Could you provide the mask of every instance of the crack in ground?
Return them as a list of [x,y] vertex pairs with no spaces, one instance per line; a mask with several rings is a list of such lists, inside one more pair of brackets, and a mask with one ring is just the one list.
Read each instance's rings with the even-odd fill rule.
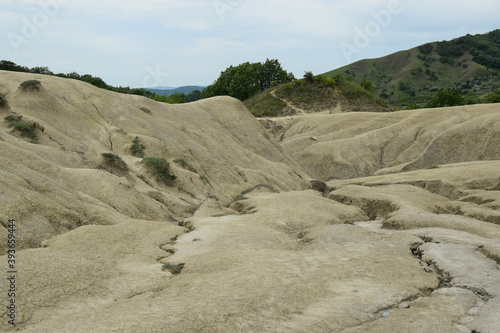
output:
[[[106,126],[103,126],[104,130],[105,129],[109,136],[108,139],[110,144],[110,148],[112,152],[113,150],[112,134],[111,133]],[[107,125],[107,122],[105,118],[101,113],[94,103],[92,101],[92,105],[96,110],[98,114],[104,121]]]

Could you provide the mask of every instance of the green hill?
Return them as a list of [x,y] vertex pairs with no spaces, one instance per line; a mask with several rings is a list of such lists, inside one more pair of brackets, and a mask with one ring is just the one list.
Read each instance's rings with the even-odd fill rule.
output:
[[399,52],[380,58],[363,60],[323,74],[328,77],[333,77],[337,75],[349,75],[356,83],[366,79],[371,82],[376,94],[383,98],[391,104],[403,108],[411,104],[418,104],[422,106],[427,103],[436,92],[442,88],[458,89],[470,103],[479,102],[500,87],[500,29],[485,34],[477,35],[467,35],[450,41],[434,42],[419,46],[409,50]]
[[373,92],[364,88],[347,77],[341,76],[337,76],[335,79],[322,76],[313,76],[311,72],[309,77],[306,72],[306,78],[279,85],[253,96],[244,102],[245,106],[249,109],[252,114],[257,117],[271,117],[322,112],[329,113],[336,113],[357,111],[374,112],[386,112],[394,110],[385,100],[373,94]]

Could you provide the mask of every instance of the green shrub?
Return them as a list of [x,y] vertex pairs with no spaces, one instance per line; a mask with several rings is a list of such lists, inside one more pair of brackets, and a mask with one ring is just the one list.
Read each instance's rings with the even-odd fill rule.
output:
[[331,78],[320,75],[319,75],[315,77],[316,82],[321,86],[330,87],[335,87],[337,82],[336,81],[334,78]]
[[162,271],[164,271],[168,270],[170,273],[175,275],[180,274],[185,265],[184,263],[175,264],[169,263],[168,262],[163,265],[162,266]]
[[5,120],[9,122],[13,122],[18,120],[19,116],[11,115],[7,115],[9,116],[4,117],[4,121]]
[[119,156],[112,153],[102,153],[101,156],[107,159],[113,160],[116,159],[120,159],[120,157]]
[[303,77],[304,77],[305,81],[308,83],[313,83],[315,82],[315,78],[314,75],[311,71],[306,71]]
[[152,113],[152,112],[149,108],[145,107],[142,107],[139,109],[145,113],[149,114],[150,116]]
[[138,136],[137,138],[137,135],[133,141],[133,143],[131,146],[132,155],[136,157],[140,157],[140,158],[144,157],[144,149],[146,148],[141,142]]
[[35,129],[33,125],[29,123],[25,122],[15,122],[11,124],[14,128],[14,130],[18,131],[22,137],[26,137],[30,139],[31,139],[32,142],[37,143],[38,143],[38,137]]
[[489,96],[488,101],[490,103],[500,103],[500,94],[498,94],[494,93]]
[[25,91],[27,91],[40,90],[41,86],[41,82],[38,80],[27,80],[20,84],[20,88]]
[[21,120],[23,116],[10,115],[3,118],[10,123],[9,126],[12,127],[15,132],[19,132],[21,137],[25,137],[30,139],[32,143],[38,143],[39,140],[38,137],[35,124],[27,122]]
[[102,153],[101,155],[103,158],[103,162],[98,168],[105,170],[113,174],[120,176],[125,176],[129,172],[127,164],[123,161],[121,157],[112,153]]
[[7,106],[7,101],[5,97],[5,95],[1,94],[0,95],[0,108],[8,107]]
[[143,159],[142,161],[151,172],[156,176],[157,180],[162,182],[169,186],[173,186],[174,181],[177,177],[170,173],[170,166],[168,162],[163,158],[148,157]]

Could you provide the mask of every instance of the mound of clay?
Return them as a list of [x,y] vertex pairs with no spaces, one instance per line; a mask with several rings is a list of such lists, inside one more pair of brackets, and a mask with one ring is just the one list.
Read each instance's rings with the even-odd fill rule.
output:
[[428,168],[443,164],[482,160],[495,160],[500,158],[500,104],[485,104],[472,106],[404,111],[389,113],[352,113],[328,115],[301,116],[263,120],[283,147],[302,167],[310,176],[323,180],[334,178],[344,179],[367,176],[379,173],[390,173]]

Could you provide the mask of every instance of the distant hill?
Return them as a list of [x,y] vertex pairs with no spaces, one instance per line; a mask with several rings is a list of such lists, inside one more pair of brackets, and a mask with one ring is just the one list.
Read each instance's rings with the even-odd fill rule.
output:
[[424,105],[438,89],[443,88],[457,89],[467,98],[471,100],[483,98],[500,87],[500,30],[496,30],[486,34],[468,35],[450,41],[434,42],[419,46],[409,50],[398,52],[378,59],[365,59],[326,73],[323,75],[330,77],[341,74],[350,76],[358,83],[364,79],[371,82],[376,93],[393,105],[400,107],[404,107],[409,104],[417,104]]
[[184,86],[180,87],[176,87],[178,88],[170,87],[163,87],[143,88],[146,90],[159,95],[170,95],[176,92],[181,93],[188,94],[196,90],[202,91],[205,87],[206,86]]

